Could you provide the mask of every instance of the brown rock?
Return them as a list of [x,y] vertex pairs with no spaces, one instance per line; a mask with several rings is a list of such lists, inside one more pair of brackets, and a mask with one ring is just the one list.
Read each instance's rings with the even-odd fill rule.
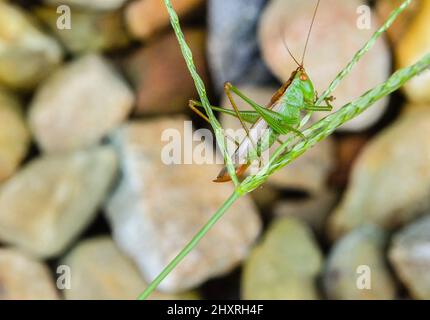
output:
[[[125,66],[126,71],[137,91],[137,108],[136,113],[141,114],[157,114],[177,112],[186,110],[188,107],[188,100],[198,96],[192,79],[187,68],[174,33],[170,33],[165,36],[151,43],[146,47],[142,48],[126,59]],[[193,53],[194,60],[200,75],[206,83],[208,79],[205,62],[205,31],[194,29],[185,30],[185,36]]]
[[329,219],[329,233],[332,238],[336,238],[362,224],[372,223],[389,229],[401,226],[415,217],[424,210],[430,207],[430,164],[429,160],[430,148],[430,112],[428,107],[408,108],[409,112],[402,115],[398,121],[381,133],[366,146],[355,163],[348,188],[341,202]]
[[[399,41],[396,50],[397,66],[400,68],[404,68],[415,63],[426,54],[430,53],[430,0],[422,0],[421,5],[417,14],[410,24],[410,25],[404,36]],[[402,88],[411,102],[420,103],[430,103],[430,70],[426,70],[408,81]]]
[[[148,39],[158,31],[168,26],[169,24],[169,16],[163,1],[155,0],[139,0],[130,3],[127,7],[125,12],[126,20],[126,24],[131,34],[135,37],[144,40]],[[172,0],[172,4],[177,14],[181,17],[189,13],[203,4],[204,0]]]
[[409,291],[413,298],[426,300],[430,299],[430,276],[429,272],[430,268],[430,237],[430,215],[427,214],[405,227],[394,235],[389,252],[389,258],[397,274]]
[[0,300],[57,300],[59,297],[53,279],[47,266],[43,263],[38,261],[15,249],[7,248],[0,248]]

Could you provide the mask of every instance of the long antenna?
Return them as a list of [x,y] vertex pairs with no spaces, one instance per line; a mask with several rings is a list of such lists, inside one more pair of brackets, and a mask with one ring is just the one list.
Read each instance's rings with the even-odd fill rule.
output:
[[307,48],[311,33],[314,23],[317,12],[319,7],[320,1],[321,0],[318,0],[317,5],[316,5],[312,20],[308,33],[307,38],[304,49],[302,57],[302,61],[300,65],[303,66],[305,56],[307,49]]
[[284,46],[288,52],[291,57],[300,68],[301,65],[294,56],[290,50],[288,46],[284,36],[283,33],[283,29],[281,26],[280,31],[280,33]]

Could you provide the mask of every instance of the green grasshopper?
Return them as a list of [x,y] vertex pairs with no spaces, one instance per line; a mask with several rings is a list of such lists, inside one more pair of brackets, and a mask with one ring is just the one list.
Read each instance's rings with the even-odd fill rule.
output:
[[[304,65],[304,60],[309,39],[320,1],[318,0],[313,16],[302,57],[300,64],[298,62],[289,49],[285,41],[284,44],[289,54],[298,66],[292,73],[290,77],[273,96],[265,108],[253,101],[229,82],[225,83],[224,90],[233,108],[233,110],[215,106],[211,106],[212,110],[236,117],[240,122],[246,132],[246,136],[242,142],[237,144],[237,148],[233,155],[237,162],[235,169],[238,177],[242,176],[246,171],[252,162],[260,156],[261,152],[266,150],[272,146],[276,141],[281,142],[278,136],[292,133],[300,137],[304,137],[301,131],[297,130],[300,124],[302,112],[325,111],[331,111],[333,106],[329,103],[335,99],[332,96],[325,99],[326,105],[315,105],[318,98],[312,82],[305,70]],[[242,99],[254,109],[253,111],[239,111],[236,103],[233,97],[233,93]],[[197,114],[209,123],[208,117],[198,109],[203,107],[201,102],[190,100],[189,107]],[[225,166],[213,182],[226,182],[232,180]],[[249,129],[245,123],[249,123],[252,125]]]

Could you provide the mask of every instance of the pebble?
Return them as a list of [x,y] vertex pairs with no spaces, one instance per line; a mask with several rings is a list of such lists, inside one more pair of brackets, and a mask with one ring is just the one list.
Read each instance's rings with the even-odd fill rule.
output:
[[329,219],[329,234],[331,238],[336,238],[362,224],[371,223],[390,229],[403,225],[412,219],[424,209],[430,207],[430,161],[430,140],[426,137],[430,136],[430,112],[427,106],[421,107],[416,106],[400,116],[399,120],[379,134],[368,143],[355,163],[350,181],[343,199]]
[[279,201],[274,207],[273,211],[276,216],[281,217],[293,217],[301,220],[313,228],[313,230],[320,232],[325,226],[326,219],[331,212],[336,203],[337,197],[336,191],[326,190],[319,193],[302,198],[301,197],[294,199],[287,199]]
[[[342,1],[334,0],[327,0],[320,4],[313,30],[310,39],[304,64],[307,71],[314,84],[316,90],[321,94],[335,77],[372,35],[379,25],[376,15],[372,15],[370,30],[357,28],[357,8],[365,3],[361,0]],[[316,1],[289,0],[291,1],[275,0],[269,3],[262,16],[259,31],[259,39],[263,57],[272,72],[282,81],[287,81],[297,66],[288,54],[282,39],[284,37],[296,59],[300,62]],[[333,104],[336,110],[387,79],[391,71],[390,53],[386,41],[380,39],[375,45],[362,59],[342,82],[333,94],[336,98]],[[377,102],[363,114],[342,126],[339,130],[360,131],[368,128],[377,122],[385,110],[388,99],[385,98]],[[327,112],[315,112],[315,118],[320,119],[326,116]]]
[[60,63],[62,59],[62,49],[56,40],[45,34],[42,30],[31,18],[28,14],[17,6],[4,2],[0,2],[0,84],[15,90],[30,90],[34,88],[54,70]]
[[427,214],[405,227],[394,235],[389,252],[389,258],[397,274],[409,291],[413,298],[426,300],[430,300],[430,276],[429,272],[430,268],[430,215]]
[[91,223],[115,176],[117,163],[114,151],[108,147],[99,147],[91,149],[65,154],[46,155],[32,161],[4,184],[0,191],[0,241],[12,244],[35,256],[44,258],[56,256],[63,252],[80,233]]
[[[133,259],[148,282],[155,278],[161,271],[194,236],[229,196],[233,191],[233,187],[230,183],[218,184],[212,182],[220,170],[221,165],[203,164],[179,164],[169,165],[162,162],[160,153],[166,157],[173,142],[166,136],[172,134],[178,138],[186,135],[184,128],[185,117],[180,116],[146,121],[136,121],[129,123],[118,130],[112,139],[118,150],[121,161],[122,180],[107,204],[107,216],[113,231],[113,237],[118,246]],[[251,246],[258,235],[261,227],[260,219],[250,197],[246,196],[235,203],[227,213],[208,233],[197,246],[172,272],[160,285],[159,290],[170,293],[182,292],[198,286],[210,278],[226,274],[234,268],[247,256]],[[162,142],[159,137],[163,134],[168,141]]]
[[[126,8],[125,13],[126,26],[131,34],[136,38],[142,40],[147,40],[169,25],[169,16],[167,10],[163,1],[155,0],[139,0],[130,3]],[[184,17],[191,13],[196,9],[201,7],[204,2],[203,0],[172,0],[171,2],[173,7],[180,18]]]
[[[71,284],[70,289],[64,291],[66,300],[135,300],[147,285],[142,278],[137,268],[132,261],[119,250],[111,238],[107,236],[100,236],[79,242],[65,258],[61,260],[61,265],[69,267],[72,271]],[[149,299],[162,300],[176,300],[182,298],[196,298],[192,293],[178,296],[165,294],[158,292],[154,292]]]
[[[404,68],[415,63],[426,54],[430,51],[430,1],[426,0],[420,4],[419,11],[414,19],[413,19],[403,37],[398,42],[396,49],[397,66],[400,68]],[[409,100],[416,103],[430,103],[430,70],[426,70],[410,80],[403,86],[403,90],[406,94]]]
[[31,129],[39,146],[46,152],[70,151],[96,144],[107,134],[118,126],[128,115],[133,105],[134,98],[131,90],[125,82],[105,59],[98,55],[92,54],[81,57],[55,72],[38,90],[30,106],[29,119]]
[[30,135],[24,117],[21,104],[16,98],[4,89],[0,88],[0,182],[12,176],[25,156],[28,150],[30,142]]
[[242,292],[242,299],[261,300],[303,300],[318,299],[319,296],[316,285],[316,279],[321,269],[323,257],[315,239],[310,230],[301,222],[293,218],[284,218],[276,220],[267,231],[261,244],[255,247],[245,262],[243,271],[241,288]]
[[266,0],[208,0],[208,23],[209,27],[208,44],[208,54],[209,64],[215,87],[219,94],[222,92],[224,83],[228,80],[236,85],[264,85],[270,82],[274,79],[261,57],[260,51],[256,34],[259,18],[266,4]]
[[121,11],[105,12],[92,11],[77,9],[73,9],[72,18],[72,24],[70,29],[58,29],[57,24],[59,15],[55,8],[45,7],[41,7],[35,10],[36,16],[48,26],[66,48],[70,52],[75,55],[85,53],[117,50],[123,48],[129,44],[129,38],[123,25],[122,16]]
[[[125,70],[133,85],[137,93],[137,102],[136,113],[140,115],[148,115],[181,112],[188,109],[188,100],[198,97],[194,83],[187,68],[176,38],[172,32],[168,34],[140,49],[127,58],[125,64]],[[208,73],[205,66],[205,32],[200,29],[185,29],[184,33],[188,43],[193,53],[193,58],[199,74],[203,79],[205,83],[208,83]]]
[[323,286],[328,299],[341,300],[390,300],[395,299],[396,292],[396,288],[394,280],[391,275],[384,257],[384,250],[387,240],[387,234],[380,228],[370,225],[366,225],[355,229],[337,241],[331,249],[327,260],[323,277]]
[[0,250],[0,300],[55,300],[59,299],[59,295],[56,289],[55,284],[48,268],[43,262],[38,261],[24,253],[16,249],[2,247]]

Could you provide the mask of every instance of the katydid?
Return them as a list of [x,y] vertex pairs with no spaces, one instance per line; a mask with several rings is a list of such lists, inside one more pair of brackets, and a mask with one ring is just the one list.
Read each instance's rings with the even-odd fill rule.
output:
[[[284,83],[274,95],[266,107],[261,106],[249,98],[237,88],[228,82],[224,86],[224,90],[231,103],[233,110],[212,106],[212,109],[238,118],[246,132],[246,137],[238,146],[232,157],[237,160],[235,169],[237,177],[243,175],[252,162],[258,158],[261,152],[268,149],[277,141],[279,141],[279,136],[291,133],[303,137],[303,135],[298,129],[301,119],[301,115],[303,111],[309,112],[318,111],[331,111],[332,107],[330,103],[334,98],[332,97],[325,99],[326,105],[314,105],[318,98],[312,82],[305,70],[304,65],[304,60],[307,46],[320,1],[318,0],[313,16],[302,57],[301,64],[296,60],[285,43],[286,49],[298,66],[292,73],[288,81]],[[233,97],[233,93],[255,109],[252,111],[239,111]],[[226,182],[232,180],[225,166],[213,182]],[[198,109],[203,107],[200,102],[194,101],[190,101],[190,108],[207,121],[207,117]],[[253,125],[248,129],[245,122]]]

